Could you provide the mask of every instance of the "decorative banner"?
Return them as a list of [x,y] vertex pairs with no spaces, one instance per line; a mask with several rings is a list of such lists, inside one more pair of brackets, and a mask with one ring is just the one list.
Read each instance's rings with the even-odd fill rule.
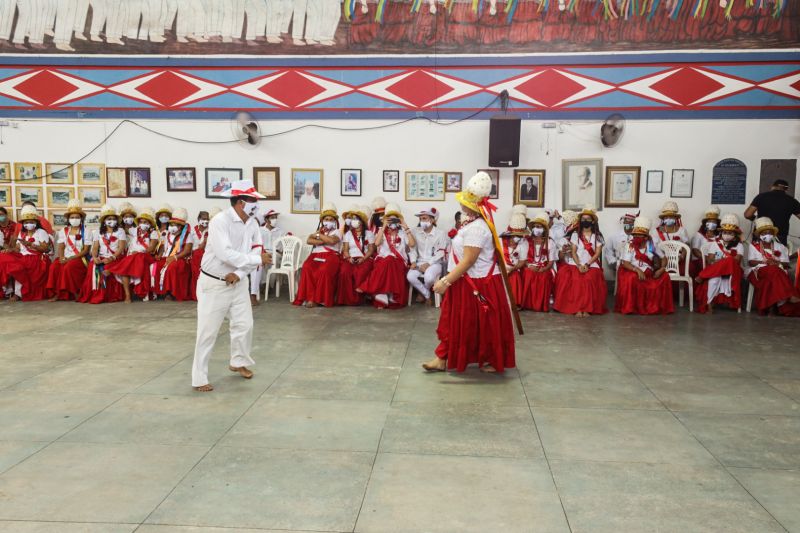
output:
[[718,205],[732,205],[745,204],[746,197],[747,170],[744,163],[737,159],[729,158],[718,162],[714,167],[712,177],[712,198],[711,203]]

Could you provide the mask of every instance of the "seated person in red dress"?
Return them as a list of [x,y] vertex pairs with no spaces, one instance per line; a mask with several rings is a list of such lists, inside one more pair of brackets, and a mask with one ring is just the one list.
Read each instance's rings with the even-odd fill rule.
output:
[[78,302],[96,304],[118,302],[124,299],[123,289],[116,277],[107,268],[125,256],[127,236],[119,226],[119,218],[114,208],[107,204],[101,208],[100,217],[100,228],[93,233],[91,253],[92,260],[88,268]]
[[159,244],[159,237],[152,209],[144,208],[135,220],[136,225],[127,232],[127,256],[107,267],[108,271],[114,274],[121,280],[125,296],[125,303],[131,303],[131,285],[136,296],[145,302],[150,299],[152,276],[152,268],[155,262],[154,258]]
[[9,252],[0,254],[0,286],[13,285],[13,292],[10,297],[10,301],[37,301],[45,298],[48,273],[50,262],[48,253],[50,249],[51,237],[40,225],[40,217],[35,207],[31,206],[24,206],[21,212],[20,219],[21,229],[16,237],[14,248]]
[[674,313],[674,307],[670,277],[656,252],[654,243],[649,235],[651,228],[651,222],[649,218],[639,216],[634,221],[630,240],[620,255],[621,264],[618,273],[618,287],[614,312],[627,314],[653,315]]
[[501,236],[504,257],[508,274],[508,278],[514,300],[518,309],[521,309],[524,298],[525,278],[529,250],[527,222],[524,214],[516,212],[511,215],[507,230]]
[[554,265],[558,258],[558,249],[556,244],[549,235],[549,227],[551,219],[546,211],[540,211],[534,214],[530,222],[532,234],[529,243],[528,259],[525,274],[526,281],[522,303],[522,308],[537,311],[549,311],[552,297],[555,276]]
[[374,244],[375,238],[374,234],[367,228],[371,213],[367,206],[353,205],[347,213],[348,225],[342,241],[342,260],[340,264],[339,279],[339,285],[337,293],[337,305],[361,305],[364,299],[363,294],[357,293],[356,288],[366,281],[373,267],[375,248]]
[[50,266],[48,277],[47,286],[50,301],[63,300],[77,300],[81,287],[86,276],[89,255],[92,242],[91,232],[86,230],[84,224],[85,214],[80,205],[79,199],[70,200],[65,216],[68,221],[68,225],[56,233],[56,258]]
[[191,273],[191,279],[190,292],[192,299],[196,299],[196,292],[197,280],[199,279],[202,260],[207,242],[208,228],[211,216],[209,212],[201,210],[198,214],[198,223],[192,228],[189,239],[192,245],[192,254],[190,259]]
[[191,256],[192,246],[189,236],[188,212],[183,208],[175,208],[168,224],[166,236],[162,236],[159,251],[160,257],[157,261],[154,269],[155,275],[153,279],[153,292],[170,300],[184,301],[195,299],[191,291],[191,268],[188,261]]
[[136,229],[136,211],[133,205],[128,202],[124,202],[119,206],[118,211],[121,221],[120,227],[126,232],[126,235],[130,235],[132,229]]
[[704,245],[716,241],[719,237],[720,210],[718,206],[713,205],[707,208],[698,230],[692,237],[690,245],[692,256],[690,264],[690,274],[695,278],[703,268],[703,259],[702,250]]
[[[668,201],[663,204],[662,210],[659,215],[660,222],[659,226],[651,231],[651,238],[656,248],[656,252],[662,257],[664,257],[662,250],[658,245],[664,241],[679,241],[685,244],[689,245],[689,238],[685,228],[682,224],[681,215],[677,203],[673,201]],[[684,270],[684,252],[681,250],[680,263],[680,269]],[[685,272],[680,273],[685,275]]]
[[311,308],[321,305],[327,307],[333,307],[336,302],[336,293],[340,263],[340,253],[343,234],[339,227],[338,217],[336,207],[333,203],[327,203],[323,206],[317,230],[307,238],[307,244],[314,246],[311,253],[302,266],[301,275],[298,292],[293,305],[302,305]]
[[754,296],[753,303],[760,314],[777,314],[785,316],[800,316],[800,291],[792,285],[788,275],[789,263],[789,253],[787,247],[777,240],[778,229],[769,217],[761,217],[756,220],[752,243],[748,248],[748,273],[747,278],[754,288]]
[[732,309],[741,309],[741,285],[743,274],[742,266],[744,259],[744,250],[741,240],[741,231],[738,218],[735,214],[725,214],[721,220],[721,235],[719,240],[704,245],[702,252],[706,262],[706,266],[696,278],[695,295],[697,303],[697,311],[701,313],[711,313],[716,305],[726,305]]

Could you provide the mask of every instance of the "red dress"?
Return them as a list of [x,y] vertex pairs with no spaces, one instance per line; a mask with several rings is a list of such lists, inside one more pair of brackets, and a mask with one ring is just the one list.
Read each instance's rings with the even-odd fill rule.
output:
[[294,302],[295,305],[301,305],[307,302],[311,302],[328,307],[334,306],[336,302],[336,288],[341,261],[338,250],[329,248],[324,251],[313,253],[307,258],[302,267],[298,292]]
[[[528,253],[527,249],[520,249],[520,245],[524,247],[523,240],[516,244],[512,252],[510,237],[503,237],[502,241],[505,261],[509,272],[508,277],[509,284],[514,301],[518,308],[522,306],[522,303],[525,298],[526,272],[525,268],[511,272],[511,270],[519,261],[523,259],[527,260]],[[520,257],[520,252],[524,253],[524,257]]]
[[731,295],[719,294],[715,296],[712,303],[716,305],[726,305],[732,309],[741,309],[741,286],[743,275],[743,271],[740,265],[738,252],[734,250],[723,250],[724,257],[701,271],[698,277],[702,282],[695,285],[695,295],[698,313],[706,313],[709,309],[708,295],[709,281],[713,278],[718,278],[730,277]]
[[60,233],[59,237],[63,237],[65,248],[65,256],[68,260],[63,264],[58,260],[51,263],[46,286],[49,297],[61,300],[72,300],[77,299],[86,273],[88,261],[84,258],[78,258],[84,245],[84,237],[81,232],[77,235],[71,235],[70,228],[64,228]]
[[[398,234],[392,235],[387,231],[380,246],[380,256],[375,259],[373,267],[368,278],[357,287],[362,293],[373,296],[373,304],[377,308],[399,309],[408,305],[407,261],[400,250],[405,249],[405,238]],[[389,301],[388,305],[381,303],[374,297],[381,294],[388,295]]]
[[[524,295],[521,303],[523,308],[535,311],[546,312],[550,310],[550,301],[553,294],[553,288],[555,277],[555,273],[552,268],[539,272],[535,271],[528,267],[525,272],[525,282]],[[542,245],[537,254],[535,242],[531,241],[529,248],[529,255],[528,260],[529,266],[542,267],[547,265],[550,261],[550,248],[556,245],[551,239],[546,246]]]
[[618,287],[614,309],[616,313],[647,315],[669,314],[674,312],[674,304],[670,277],[666,272],[656,279],[653,272],[653,253],[642,252],[635,249],[635,265],[644,270],[645,280],[640,280],[637,273],[627,269],[621,265],[618,272]]
[[152,267],[156,260],[147,252],[151,241],[156,233],[149,231],[143,232],[137,228],[131,238],[136,240],[130,244],[127,256],[106,267],[108,271],[119,277],[127,276],[134,280],[133,293],[143,300],[149,297],[152,291]]
[[375,20],[377,4],[373,2],[368,2],[368,13],[362,14],[360,1],[355,7],[355,9],[350,26],[350,43],[356,45],[368,45],[374,41],[378,33],[380,27],[379,23]]
[[[45,299],[47,295],[47,282],[50,259],[45,253],[30,251],[25,254],[14,252],[0,254],[0,289],[5,286],[12,279],[21,285],[21,296],[23,301],[35,301]],[[25,241],[31,244],[44,244],[45,231],[37,228],[38,235],[29,235],[21,231],[17,237],[18,242]],[[25,246],[20,243],[20,247]]]
[[[111,272],[107,270],[114,262],[104,265],[91,261],[88,267],[80,293],[79,302],[94,304],[118,302],[124,300],[124,291],[122,286]],[[125,240],[125,234],[123,230],[119,229],[110,234],[99,231],[95,233],[95,240],[98,244],[98,258],[112,258]]]
[[[787,301],[793,297],[800,297],[800,291],[792,285],[788,275],[781,267],[774,265],[765,265],[751,271],[747,280],[753,285],[754,291],[753,303],[760,314],[764,314],[772,307],[778,305],[778,312],[785,316],[800,316],[800,304]],[[777,250],[770,250],[763,247],[764,246],[757,242],[750,245],[752,249],[756,249],[762,258],[780,261],[785,258],[779,257],[782,253]],[[750,259],[754,259],[751,254]]]
[[[374,265],[374,261],[371,257],[358,264],[351,263],[349,260],[343,258],[340,263],[337,297],[336,302],[339,305],[360,305],[364,303],[364,294],[356,292],[356,288],[362,285],[368,278]],[[352,251],[353,242],[358,247],[359,257],[363,257],[370,242],[366,239],[362,242],[361,238],[352,233],[353,238],[348,242]]]
[[[607,287],[602,269],[598,267],[590,267],[587,272],[581,273],[577,266],[570,264],[563,264],[559,269],[556,279],[556,284],[554,308],[560,313],[569,314],[576,314],[580,312],[594,314],[604,314],[608,312],[606,305],[607,293]],[[590,241],[586,241],[580,234],[574,233],[571,241],[578,247],[580,256],[583,249],[589,257],[594,255],[595,249]]]
[[446,42],[454,44],[463,45],[469,43],[476,43],[478,35],[478,13],[473,9],[471,0],[454,0],[453,6],[448,18],[448,22],[446,32]]
[[191,290],[191,268],[188,260],[183,258],[175,260],[168,265],[166,264],[167,256],[156,260],[155,262],[152,292],[160,296],[171,295],[176,301],[189,301],[194,299]]

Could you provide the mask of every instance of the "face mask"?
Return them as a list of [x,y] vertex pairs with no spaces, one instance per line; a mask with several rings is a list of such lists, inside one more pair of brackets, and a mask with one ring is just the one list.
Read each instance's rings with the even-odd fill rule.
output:
[[359,229],[361,226],[361,221],[358,219],[354,219],[350,221],[351,225],[351,227],[355,229]]
[[668,226],[672,226],[675,225],[676,221],[676,219],[674,218],[664,218],[663,221],[664,225]]
[[646,243],[647,239],[647,237],[643,236],[634,236],[632,239],[632,243],[635,248],[640,248]]
[[323,223],[324,227],[328,229],[328,230],[332,230],[336,228],[336,222],[334,221],[324,221]]
[[345,218],[344,223],[346,227],[350,227],[352,222],[350,219],[346,219]]
[[514,236],[512,239],[513,242],[515,243],[519,243],[521,241],[521,237],[517,236]]
[[133,225],[134,223],[134,218],[130,217],[125,217],[123,220],[124,224],[129,225]]
[[80,225],[81,223],[81,219],[79,218],[70,218],[69,221],[70,226],[75,227],[81,226]]
[[163,215],[158,218],[160,223],[165,224],[169,222],[170,218],[169,216]]
[[174,235],[178,233],[180,229],[178,226],[176,226],[170,225],[168,229],[169,233]]
[[420,222],[420,227],[424,230],[426,230],[430,228],[432,224],[428,221],[424,221]]
[[770,243],[773,241],[774,237],[772,234],[764,234],[760,236],[761,241],[766,243]]
[[28,231],[32,231],[36,229],[36,223],[24,223],[24,228]]
[[105,225],[110,228],[115,228],[117,225],[117,220],[115,219],[108,219],[105,221]]
[[146,231],[150,229],[150,224],[148,223],[140,223],[139,226],[140,229],[144,231]]
[[540,237],[541,236],[544,234],[544,228],[540,227],[534,227],[532,231],[534,236]]
[[200,226],[203,227],[208,227],[209,223],[209,221],[207,220],[200,220],[199,223]]
[[707,222],[705,225],[706,229],[709,231],[713,231],[717,229],[718,225],[716,222]]
[[244,209],[246,214],[250,217],[256,217],[259,211],[260,205],[256,202],[252,202],[254,203],[245,203],[245,205]]
[[722,240],[726,242],[729,242],[733,240],[734,239],[734,235],[732,234],[724,233],[722,236]]
[[583,228],[591,228],[593,225],[593,221],[589,220],[581,220],[580,222],[580,226]]
[[389,228],[393,230],[397,230],[399,226],[397,223],[391,223],[389,226]]
[[633,225],[631,224],[624,224],[624,226],[623,227],[625,232],[631,232],[633,228]]
[[5,223],[7,220],[7,216],[5,215],[0,215],[0,223]]
[[275,226],[277,222],[277,217],[272,217],[268,219],[270,224],[273,226]]

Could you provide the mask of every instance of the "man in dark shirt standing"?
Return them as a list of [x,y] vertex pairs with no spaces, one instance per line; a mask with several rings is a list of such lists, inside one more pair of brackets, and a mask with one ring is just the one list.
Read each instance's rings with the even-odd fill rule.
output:
[[785,180],[780,179],[775,181],[769,191],[758,194],[744,213],[745,218],[752,221],[756,218],[756,212],[758,217],[769,217],[779,230],[778,237],[782,243],[787,244],[791,215],[797,216],[800,220],[800,202],[787,193],[789,185]]

